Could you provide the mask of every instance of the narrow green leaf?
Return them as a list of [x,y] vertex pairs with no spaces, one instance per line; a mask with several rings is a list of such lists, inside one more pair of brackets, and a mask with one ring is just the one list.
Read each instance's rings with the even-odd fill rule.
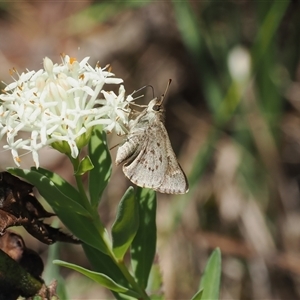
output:
[[98,207],[99,202],[102,194],[108,182],[111,175],[111,170],[112,168],[111,163],[111,159],[109,151],[107,145],[106,135],[101,126],[96,126],[93,131],[89,144],[89,156],[94,167],[89,173],[89,191],[90,195],[91,203],[93,207]]
[[94,167],[89,156],[86,156],[80,161],[78,169],[77,168],[76,173],[75,175],[79,175],[80,176],[93,169]]
[[[48,284],[53,281],[53,279],[57,280],[59,283],[57,286],[56,292],[59,297],[59,299],[68,299],[69,297],[68,298],[64,277],[61,275],[59,266],[53,264],[53,260],[58,259],[60,250],[61,243],[53,243],[55,244],[49,246],[48,249],[47,258],[44,271],[43,272],[43,280],[44,280],[46,284]],[[53,227],[57,227],[59,224],[59,220],[57,219],[51,224]]]
[[159,264],[155,263],[152,266],[149,277],[148,281],[147,290],[148,294],[152,295],[151,296],[151,299],[156,299],[158,300],[163,298],[162,292],[163,280],[160,267]]
[[111,257],[103,253],[97,249],[86,244],[83,244],[83,248],[88,259],[92,266],[93,270],[104,274],[108,276],[123,286],[129,288],[130,286],[127,280],[119,268],[117,264],[113,261]]
[[7,170],[14,175],[16,175],[25,179],[37,188],[42,197],[50,204],[54,211],[60,219],[69,229],[72,233],[82,241],[96,248],[105,253],[107,252],[107,247],[93,222],[92,216],[79,204],[71,199],[60,191],[59,187],[56,187],[54,183],[47,177],[35,171],[24,170],[15,168]]
[[139,204],[139,218],[140,222],[138,231],[132,243],[131,250],[132,266],[135,277],[141,288],[146,289],[149,275],[154,258],[156,249],[156,194],[153,190],[149,189],[145,189],[137,188],[136,197]]
[[158,294],[160,295],[153,294],[155,295],[150,295],[150,299],[153,300],[165,300],[165,296],[162,294]]
[[[60,176],[59,175],[48,170],[46,169],[33,167],[29,170],[39,173],[44,176],[50,179],[60,191],[62,193],[73,200],[74,201],[78,203],[80,203],[81,199],[79,198],[81,197],[79,193],[74,186],[73,186]],[[15,169],[9,168],[8,172],[12,172],[10,171]],[[79,213],[81,212],[76,212]]]
[[119,204],[118,209],[117,216],[115,221],[112,227],[113,249],[114,254],[118,259],[122,260],[126,252],[130,246],[135,236],[138,229],[139,223],[139,218],[138,203],[137,203],[133,188],[129,187],[125,193]]
[[204,273],[201,279],[201,281],[199,291],[203,290],[203,292],[200,299],[204,299],[202,300],[208,299],[215,300],[219,299],[220,282],[221,272],[221,253],[219,248],[216,248],[211,255],[206,265]]
[[126,287],[129,287],[127,280],[119,268],[117,264],[113,261],[111,257],[95,248],[90,246],[91,245],[83,244],[83,248],[89,261],[92,266],[93,270],[98,272],[103,273],[113,279],[113,280]]
[[[116,282],[121,285],[128,288],[130,287],[130,285],[124,275],[121,271],[117,264],[113,261],[111,257],[103,253],[95,248],[90,246],[86,244],[82,244],[83,248],[87,258],[92,266],[93,270],[106,275],[111,278]],[[129,299],[127,298],[129,297],[124,295],[116,292],[112,292],[117,300]]]
[[[89,217],[89,213],[83,206],[76,202],[71,199],[68,194],[64,193],[63,186],[61,185],[57,186],[51,179],[41,173],[34,170],[26,170],[15,168],[9,168],[7,171],[14,175],[18,176],[25,179],[33,185],[38,189],[40,193],[51,206],[56,213],[59,213],[55,210],[59,211],[62,206],[68,211],[72,211],[78,214]],[[75,192],[77,193],[76,197],[80,197],[79,193]]]
[[200,27],[198,23],[198,19],[196,15],[195,10],[193,10],[192,5],[187,1],[177,1],[173,0],[174,11],[176,16],[177,25],[179,30],[181,34],[182,39],[186,46],[193,56],[194,60],[198,61],[198,57],[202,48],[202,35],[200,31]]
[[255,42],[252,49],[254,61],[253,62],[254,67],[252,68],[255,70],[260,67],[262,58],[263,59],[264,55],[268,55],[269,51],[266,51],[277,31],[277,30],[281,23],[282,19],[285,15],[286,10],[290,2],[291,1],[273,1],[269,8],[268,7],[268,12],[265,17],[258,32]]
[[200,299],[204,300],[202,297],[203,293],[203,289],[200,290],[193,296],[191,300],[202,300]]
[[122,286],[117,283],[105,274],[92,271],[89,270],[79,266],[59,260],[54,260],[56,261],[52,262],[58,265],[72,269],[84,275],[98,283],[103,286],[111,290],[116,292],[125,294],[132,297],[139,298],[140,296],[132,290]]

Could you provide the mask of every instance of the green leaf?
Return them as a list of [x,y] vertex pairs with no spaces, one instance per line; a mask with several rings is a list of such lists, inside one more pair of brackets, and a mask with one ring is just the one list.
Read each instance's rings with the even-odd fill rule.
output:
[[111,278],[115,281],[124,286],[129,288],[129,284],[127,280],[119,268],[117,264],[113,261],[111,257],[101,252],[95,248],[90,246],[86,244],[83,244],[83,248],[87,257],[93,268],[93,270],[98,272],[103,273]]
[[[53,260],[57,259],[59,256],[60,249],[61,243],[53,243],[55,244],[49,246],[48,249],[47,258],[44,271],[43,272],[43,279],[45,282],[47,284],[53,281],[54,277],[59,283],[57,286],[56,293],[59,297],[59,299],[67,299],[69,298],[67,294],[65,280],[63,276],[61,275],[59,266],[53,264]],[[59,219],[57,219],[53,221],[51,225],[54,227],[58,227],[59,223]]]
[[135,237],[132,243],[131,250],[132,266],[135,277],[141,288],[146,289],[149,275],[154,258],[156,249],[156,194],[153,190],[149,189],[145,189],[137,188],[136,197],[139,204],[139,228]]
[[151,299],[158,299],[156,300],[162,299],[164,298],[161,292],[162,291],[163,281],[163,280],[160,267],[159,264],[155,263],[152,266],[150,273],[150,277],[149,275],[147,290],[149,295],[150,294],[151,295]]
[[161,291],[160,294],[156,295],[158,294],[154,294],[150,295],[150,299],[153,300],[165,300],[165,297],[162,293]]
[[76,173],[75,175],[81,176],[87,172],[93,169],[94,167],[89,156],[85,156],[80,162],[77,171],[76,169]]
[[177,25],[182,37],[183,42],[185,43],[186,47],[190,52],[196,61],[201,50],[203,41],[202,40],[202,36],[199,25],[198,26],[198,21],[195,10],[193,10],[192,5],[187,1],[181,1],[179,2],[174,0],[173,3],[174,8],[174,12],[176,16]]
[[220,282],[221,272],[221,253],[219,248],[218,248],[213,251],[206,265],[204,273],[201,279],[201,281],[199,291],[203,290],[203,292],[201,296],[201,298],[195,298],[198,299],[208,299],[215,300],[219,299]]
[[106,135],[101,126],[96,126],[93,131],[89,144],[89,156],[94,167],[89,173],[89,191],[90,195],[91,203],[93,207],[98,207],[101,196],[108,182],[111,175],[111,170],[112,168],[111,163],[111,159],[109,151],[107,145]]
[[56,261],[52,262],[58,265],[72,269],[84,275],[98,283],[103,286],[109,289],[118,293],[126,294],[126,295],[134,297],[138,299],[139,295],[135,292],[132,290],[122,286],[117,283],[105,274],[92,271],[76,265],[62,261],[58,260],[54,260]]
[[[104,274],[111,278],[116,282],[121,285],[128,288],[130,287],[130,285],[124,275],[121,271],[117,264],[113,261],[111,257],[90,246],[86,244],[82,244],[83,248],[87,258],[92,266],[93,270]],[[117,300],[118,300],[128,299],[128,296],[125,296],[121,294],[115,293],[117,292],[112,292]]]
[[193,296],[191,300],[202,300],[200,299],[204,300],[202,297],[203,293],[203,289],[200,290]]
[[72,233],[82,241],[96,248],[105,253],[107,252],[107,248],[99,231],[93,222],[93,218],[85,208],[61,192],[59,187],[56,186],[54,182],[47,177],[35,171],[24,170],[15,168],[16,169],[8,169],[9,172],[25,179],[37,188],[43,198],[50,204],[54,211],[61,220],[69,229]]
[[[42,173],[35,169],[31,170],[24,170],[16,168],[10,168],[6,170],[14,175],[24,178],[38,189],[40,193],[51,206],[57,214],[60,209],[62,205],[65,209],[69,211],[71,210],[77,214],[83,215],[88,217],[89,215],[88,211],[81,205],[70,198],[68,194],[63,192],[69,192],[63,190],[63,185],[56,185],[52,180]],[[80,197],[79,193],[75,190],[73,194],[77,193],[76,198]],[[58,174],[56,178],[58,181]]]
[[118,209],[117,216],[115,221],[112,227],[113,249],[114,254],[118,259],[122,260],[125,254],[132,242],[135,236],[138,229],[139,223],[139,218],[138,203],[137,203],[133,188],[129,187],[125,193],[119,204]]
[[[47,169],[39,168],[32,167],[30,170],[41,174],[50,179],[60,191],[61,192],[65,195],[70,198],[74,201],[78,203],[82,202],[81,201],[80,197],[81,197],[79,193],[74,186],[73,186],[60,176],[59,175],[48,170]],[[9,167],[9,172],[16,169],[10,168]],[[83,212],[86,213],[86,210]],[[76,213],[80,213],[79,211]]]

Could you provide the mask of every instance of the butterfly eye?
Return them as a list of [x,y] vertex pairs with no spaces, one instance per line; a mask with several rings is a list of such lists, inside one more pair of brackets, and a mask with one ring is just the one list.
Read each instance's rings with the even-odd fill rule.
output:
[[152,109],[155,111],[159,111],[161,106],[159,105],[154,105]]

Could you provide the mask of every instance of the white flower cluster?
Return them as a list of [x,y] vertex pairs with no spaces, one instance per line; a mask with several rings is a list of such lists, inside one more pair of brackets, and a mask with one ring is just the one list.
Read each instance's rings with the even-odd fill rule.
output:
[[[117,78],[113,78],[114,74],[105,68],[101,68],[97,65],[94,69],[88,63],[88,56],[79,62],[75,59],[64,55],[62,64],[55,64],[48,58],[44,58],[44,69],[37,71],[30,71],[20,74],[16,73],[18,77],[13,83],[7,85],[0,97],[0,139],[6,138],[6,143],[3,147],[10,150],[16,164],[20,166],[20,158],[18,152],[21,149],[32,152],[34,162],[37,168],[39,164],[38,152],[43,146],[67,143],[70,155],[75,159],[78,155],[80,150],[86,143],[94,125],[102,124],[107,131],[115,130],[119,135],[124,133],[124,127],[128,122],[128,114],[126,110],[129,102],[125,98],[125,88],[121,85],[119,89],[119,95],[102,90],[104,84],[120,84],[124,80]],[[28,131],[29,137],[25,138],[18,133]],[[104,99],[98,99],[100,91],[104,95]]]

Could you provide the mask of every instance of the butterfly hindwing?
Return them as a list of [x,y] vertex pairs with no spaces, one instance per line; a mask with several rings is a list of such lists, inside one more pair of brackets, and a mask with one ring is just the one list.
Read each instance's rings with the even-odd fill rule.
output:
[[147,137],[143,139],[143,144],[140,144],[140,151],[134,160],[130,163],[125,163],[123,167],[123,171],[126,176],[134,183],[139,186],[144,187],[156,189],[160,186],[163,181],[164,176],[167,167],[166,162],[163,158],[165,147],[164,143],[157,142],[163,140],[160,136],[162,133],[158,130],[156,126],[152,126],[150,125],[147,129],[147,133],[145,133],[145,137]]
[[165,144],[166,142],[166,148],[167,166],[166,171],[164,175],[164,179],[160,186],[157,190],[162,193],[175,194],[185,194],[188,190],[188,185],[186,177],[179,164],[173,150],[165,128],[161,122],[161,131],[164,131],[166,135]]
[[[135,184],[142,187],[152,188],[162,193],[177,194],[182,194],[188,192],[188,185],[186,177],[177,160],[164,125],[164,111],[162,107],[162,103],[164,98],[164,93],[159,100],[157,97],[151,100],[146,109],[139,113],[136,118],[130,120],[129,125],[129,132],[126,141],[118,150],[116,160],[117,165],[124,162],[123,169],[124,174]],[[169,80],[166,91],[172,81]]]

